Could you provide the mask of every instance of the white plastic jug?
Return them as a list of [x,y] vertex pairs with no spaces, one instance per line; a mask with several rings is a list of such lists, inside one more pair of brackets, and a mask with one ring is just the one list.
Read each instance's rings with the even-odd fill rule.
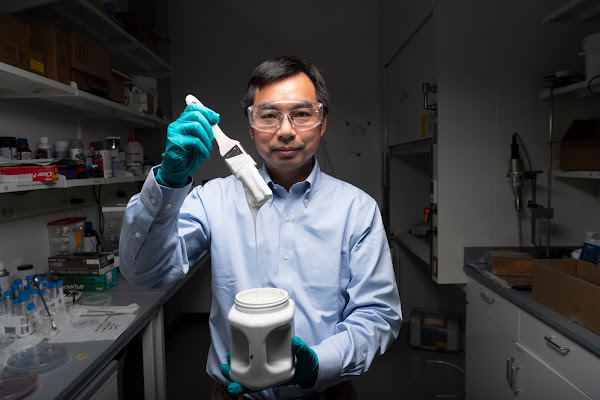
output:
[[229,313],[228,318],[230,327],[231,379],[253,390],[260,390],[285,383],[293,377],[295,370],[295,359],[291,349],[291,340],[293,333],[293,318],[295,307],[294,301],[290,298],[285,290],[274,288],[259,288],[242,291],[235,296],[235,303]]

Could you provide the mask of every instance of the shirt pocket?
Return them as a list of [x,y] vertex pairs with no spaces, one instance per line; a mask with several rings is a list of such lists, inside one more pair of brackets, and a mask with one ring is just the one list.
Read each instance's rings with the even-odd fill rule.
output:
[[322,266],[312,265],[307,269],[309,270],[305,278],[307,294],[313,307],[321,311],[339,311],[341,304],[340,295],[340,282],[339,269],[332,269],[331,266]]

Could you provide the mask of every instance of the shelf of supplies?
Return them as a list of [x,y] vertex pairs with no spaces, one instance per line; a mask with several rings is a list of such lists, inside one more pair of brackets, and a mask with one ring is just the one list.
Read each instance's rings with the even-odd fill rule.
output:
[[430,265],[430,260],[431,246],[423,240],[411,234],[407,233],[394,234],[394,238],[396,238],[398,243],[415,255],[428,265]]
[[0,182],[0,193],[22,192],[26,191],[50,189],[60,189],[85,186],[104,185],[108,184],[127,183],[144,181],[147,176],[132,176],[124,177],[102,178],[77,179],[67,180],[60,174],[59,180],[51,182],[12,182],[10,183]]
[[569,171],[555,170],[551,173],[556,177],[567,178],[573,178],[594,179],[600,179],[600,171]]
[[570,0],[560,7],[547,15],[542,19],[542,23],[557,22],[573,22],[596,21],[600,20],[600,3],[596,0]]
[[65,31],[75,31],[94,40],[110,49],[111,55],[112,67],[130,75],[141,75],[159,78],[172,75],[173,69],[170,65],[124,29],[120,24],[90,2],[86,0],[62,0],[58,1],[30,0],[3,0],[0,5],[0,10],[28,23],[50,22]]
[[0,63],[0,100],[23,101],[43,101],[46,109],[51,109],[52,104],[57,111],[69,111],[70,115],[75,115],[89,119],[115,119],[123,121],[137,127],[162,127],[167,126],[169,122],[162,119],[125,106],[116,102],[96,96],[78,89],[76,84],[72,81],[70,86],[55,81],[4,63]]
[[[562,87],[554,89],[553,97],[582,97],[592,95],[588,88],[588,81],[577,82],[577,83]],[[539,91],[539,99],[543,100],[551,97],[550,89],[546,88]],[[600,92],[600,78],[596,78],[589,87],[594,92]]]

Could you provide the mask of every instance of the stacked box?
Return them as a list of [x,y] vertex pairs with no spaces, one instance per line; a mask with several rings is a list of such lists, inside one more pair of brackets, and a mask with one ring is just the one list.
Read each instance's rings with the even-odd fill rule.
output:
[[114,263],[114,254],[111,252],[77,252],[71,254],[50,256],[48,259],[49,272],[63,274],[88,275],[102,275],[115,266]]
[[51,280],[63,280],[64,290],[93,291],[105,291],[117,285],[117,267],[111,267],[108,272],[102,274],[90,275],[64,274],[60,274],[50,273]]

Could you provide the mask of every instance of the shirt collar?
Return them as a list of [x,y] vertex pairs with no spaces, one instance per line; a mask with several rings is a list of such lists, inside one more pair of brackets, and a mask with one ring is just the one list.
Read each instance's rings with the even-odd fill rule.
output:
[[[320,166],[318,161],[315,156],[314,159],[315,163],[311,172],[304,182],[300,182],[305,184],[304,197],[304,203],[305,207],[307,207],[311,199],[314,192],[313,188],[316,188],[321,178],[321,171]],[[263,163],[259,171],[259,173],[263,178],[271,190],[273,190],[275,184],[272,180],[267,170],[266,165],[263,160]],[[271,205],[273,201],[272,197],[268,204]]]

